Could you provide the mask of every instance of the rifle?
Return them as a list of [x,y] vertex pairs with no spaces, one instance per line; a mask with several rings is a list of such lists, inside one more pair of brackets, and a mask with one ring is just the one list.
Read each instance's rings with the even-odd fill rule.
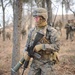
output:
[[[35,56],[38,57],[40,55],[36,53],[33,51],[33,50],[36,44],[41,40],[44,35],[42,33],[38,32],[37,32],[36,36],[31,46],[29,44],[26,51],[28,52],[28,57],[30,58]],[[20,61],[12,68],[10,69],[14,72],[17,72],[24,63],[24,69],[22,75],[23,75],[24,71],[28,66],[29,62],[29,60],[25,60],[25,58],[23,56]]]

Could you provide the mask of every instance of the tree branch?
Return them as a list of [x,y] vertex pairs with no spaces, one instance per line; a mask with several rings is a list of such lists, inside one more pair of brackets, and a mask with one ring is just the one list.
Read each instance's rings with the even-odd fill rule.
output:
[[70,7],[70,5],[69,0],[67,0],[68,7],[69,9],[74,15],[75,17],[75,13]]
[[6,8],[6,6],[11,2],[9,1],[5,6],[4,8]]

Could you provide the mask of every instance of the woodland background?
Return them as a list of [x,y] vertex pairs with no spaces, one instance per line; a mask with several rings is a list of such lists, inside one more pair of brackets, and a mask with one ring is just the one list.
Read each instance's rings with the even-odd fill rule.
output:
[[[34,26],[35,23],[33,18],[32,16],[32,12],[35,7],[42,7],[47,9],[48,13],[48,24],[54,24],[54,26],[56,22],[60,20],[63,24],[62,29],[62,33],[60,41],[61,48],[59,53],[59,57],[60,61],[58,65],[57,63],[54,67],[54,69],[52,75],[75,75],[75,46],[74,48],[75,44],[75,37],[73,41],[67,40],[66,39],[66,33],[64,27],[67,22],[68,19],[75,19],[75,11],[74,7],[75,5],[75,1],[73,0],[0,0],[0,7],[2,10],[2,12],[0,14],[2,14],[2,16],[0,18],[2,21],[2,23],[0,25],[0,75],[21,75],[22,71],[22,67],[16,74],[13,74],[11,71],[11,67],[15,67],[13,66],[19,61],[23,54],[23,49],[24,51],[25,44],[27,37],[28,32],[31,27],[35,27]],[[10,21],[9,17],[5,17],[6,13],[6,8],[8,7],[11,6],[13,11],[11,12],[13,13],[12,17],[10,16],[12,20]],[[58,8],[58,4],[60,8],[61,6],[61,10],[62,14],[60,15],[57,14],[59,9]],[[30,69],[27,69],[25,73],[25,75],[27,75],[27,71]],[[55,14],[53,13],[56,8],[56,12]],[[64,15],[64,9],[66,13]],[[72,13],[71,15],[69,12],[69,11]],[[26,9],[23,8],[26,7]],[[10,12],[9,10],[8,12]]]

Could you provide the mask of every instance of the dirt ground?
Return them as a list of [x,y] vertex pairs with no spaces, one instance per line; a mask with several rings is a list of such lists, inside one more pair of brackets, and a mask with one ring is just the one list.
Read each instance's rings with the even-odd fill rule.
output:
[[[71,42],[70,39],[66,40],[65,37],[65,31],[66,30],[62,29],[62,34],[60,43],[61,47],[59,53],[59,58],[60,62],[53,67],[53,72],[52,70],[53,74],[51,75],[75,75],[75,39],[74,37],[74,41]],[[12,49],[13,48],[12,39],[11,40],[7,40],[4,42],[2,41],[2,37],[0,37],[0,75],[11,75],[11,63]],[[24,47],[25,47],[25,39],[24,39],[22,40],[21,41],[21,55],[22,55]],[[28,75],[26,73],[23,75]]]

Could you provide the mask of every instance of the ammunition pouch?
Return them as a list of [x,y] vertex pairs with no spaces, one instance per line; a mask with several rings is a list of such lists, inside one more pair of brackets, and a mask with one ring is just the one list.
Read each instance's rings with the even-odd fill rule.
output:
[[41,56],[38,58],[37,58],[38,56],[38,54],[36,58],[35,56],[36,59],[40,59],[43,60],[44,59],[49,60],[54,63],[55,63],[55,64],[59,62],[58,53],[59,52],[56,52],[44,51],[43,50],[37,53]]
[[57,63],[59,62],[58,53],[56,52],[52,52],[54,53],[51,53],[49,57],[50,59],[50,61],[55,61],[53,62]]

